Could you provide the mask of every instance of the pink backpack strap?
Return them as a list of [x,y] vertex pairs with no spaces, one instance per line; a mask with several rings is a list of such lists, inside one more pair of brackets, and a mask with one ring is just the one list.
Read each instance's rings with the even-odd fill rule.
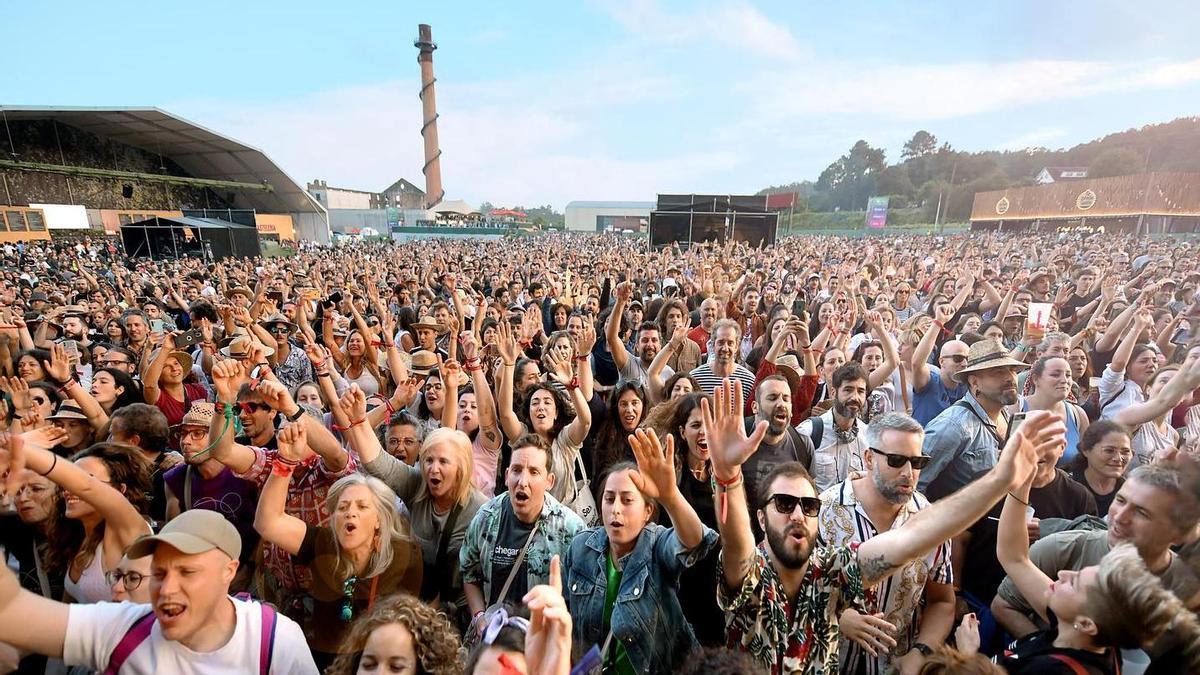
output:
[[1060,653],[1049,654],[1050,657],[1066,665],[1077,675],[1089,675],[1088,670],[1074,658]]
[[151,610],[135,621],[120,640],[111,654],[108,665],[102,675],[116,675],[130,655],[149,637],[155,622],[155,615]]
[[259,669],[260,675],[268,675],[271,667],[277,622],[277,615],[275,609],[267,603],[260,603],[262,619],[260,637],[260,648]]

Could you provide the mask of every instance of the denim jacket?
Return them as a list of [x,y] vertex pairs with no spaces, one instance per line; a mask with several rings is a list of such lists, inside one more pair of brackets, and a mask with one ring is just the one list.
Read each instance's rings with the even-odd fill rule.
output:
[[[622,642],[634,667],[640,673],[669,673],[679,662],[679,657],[698,646],[693,630],[685,618],[677,596],[680,574],[705,556],[717,543],[718,533],[705,526],[702,542],[692,550],[685,549],[674,529],[649,522],[640,534],[634,549],[625,559],[620,585],[611,616],[612,640]],[[585,649],[594,644],[602,647],[607,635],[603,622],[607,582],[606,556],[609,550],[608,534],[603,527],[595,527],[580,533],[573,541],[564,564],[565,572],[564,592],[574,622],[572,640]]]
[[996,464],[1002,444],[998,431],[974,396],[968,392],[957,402],[942,412],[925,426],[923,453],[933,459],[919,476],[918,489],[932,501],[947,496],[966,485]]

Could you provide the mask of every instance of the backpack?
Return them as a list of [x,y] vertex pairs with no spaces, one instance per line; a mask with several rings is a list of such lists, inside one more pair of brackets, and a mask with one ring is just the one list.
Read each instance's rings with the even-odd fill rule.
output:
[[[109,662],[102,675],[116,675],[126,661],[138,647],[148,639],[155,622],[155,613],[151,610],[136,620],[125,633],[110,656]],[[260,603],[262,622],[260,634],[259,675],[268,675],[272,662],[277,620],[276,610],[268,603]],[[239,600],[247,601],[251,598],[248,594],[241,593],[234,597]]]
[[808,418],[811,423],[811,433],[810,437],[812,441],[814,449],[821,447],[821,443],[823,439],[824,425],[823,418],[819,415]]

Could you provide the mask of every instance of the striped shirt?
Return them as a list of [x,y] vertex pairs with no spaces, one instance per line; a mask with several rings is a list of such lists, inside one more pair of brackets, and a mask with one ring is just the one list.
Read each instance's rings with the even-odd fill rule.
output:
[[[702,392],[711,396],[724,380],[714,373],[711,364],[706,363],[688,372],[697,382]],[[754,388],[755,382],[754,374],[745,367],[739,364],[734,364],[734,370],[731,377],[742,381],[743,397],[742,403],[744,407]]]
[[[927,581],[944,584],[953,583],[950,561],[951,542],[946,541],[922,557],[908,563],[873,587],[875,604],[870,611],[884,613],[884,619],[897,627],[897,646],[888,654],[872,658],[855,642],[844,637],[840,641],[841,672],[864,672],[870,675],[879,675],[892,672],[897,666],[893,659],[909,652],[917,638],[919,630],[921,603]],[[820,493],[822,504],[818,519],[820,540],[826,545],[837,547],[858,545],[879,533],[854,494],[853,479],[873,480],[863,474],[854,475]],[[928,500],[918,491],[901,511],[892,525],[892,529],[902,527],[919,511],[929,506]]]

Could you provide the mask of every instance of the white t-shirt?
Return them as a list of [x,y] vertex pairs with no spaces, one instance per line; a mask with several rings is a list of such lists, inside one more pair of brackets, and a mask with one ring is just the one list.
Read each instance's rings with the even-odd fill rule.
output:
[[[132,652],[119,671],[121,675],[150,675],[167,673],[189,675],[227,675],[231,673],[258,674],[262,616],[259,603],[232,599],[238,617],[234,634],[225,645],[211,652],[196,652],[177,642],[164,639],[156,621],[148,638]],[[152,608],[148,604],[103,602],[94,604],[71,604],[63,650],[63,661],[69,665],[80,665],[102,671],[107,668],[112,653],[132,625]],[[270,674],[275,675],[317,675],[318,672],[301,629],[295,622],[278,613]]]

